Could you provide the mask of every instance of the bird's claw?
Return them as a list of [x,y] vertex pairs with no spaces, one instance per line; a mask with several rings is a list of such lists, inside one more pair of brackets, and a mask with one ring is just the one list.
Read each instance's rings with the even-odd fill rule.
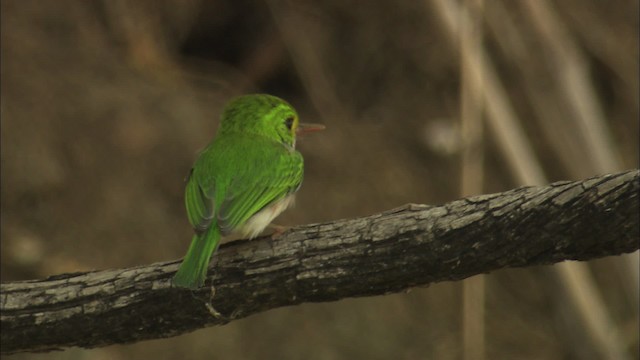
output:
[[280,238],[285,232],[291,228],[292,227],[273,224],[269,224],[269,228],[273,229],[274,232],[270,235],[271,239],[275,240]]
[[205,306],[209,312],[214,318],[226,320],[226,318],[213,307],[212,302],[213,304],[213,299],[215,295],[216,291],[214,286],[212,285],[210,288],[210,294],[209,301],[205,302]]

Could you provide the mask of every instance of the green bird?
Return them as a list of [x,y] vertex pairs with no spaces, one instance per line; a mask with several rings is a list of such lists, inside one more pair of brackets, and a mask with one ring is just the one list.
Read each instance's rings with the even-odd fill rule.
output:
[[191,170],[185,190],[185,201],[189,222],[196,231],[183,262],[172,280],[177,287],[196,289],[204,284],[210,259],[219,244],[222,237],[234,233],[253,238],[260,234],[276,216],[293,204],[296,191],[300,188],[303,178],[303,157],[295,148],[297,135],[307,132],[322,130],[324,126],[312,124],[301,124],[294,108],[285,101],[274,96],[259,94],[241,96],[229,102],[223,111],[216,137],[200,154]]

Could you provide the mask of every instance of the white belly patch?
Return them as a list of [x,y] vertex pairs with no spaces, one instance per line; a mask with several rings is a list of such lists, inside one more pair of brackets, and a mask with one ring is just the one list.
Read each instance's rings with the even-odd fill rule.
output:
[[245,237],[252,238],[257,236],[282,212],[294,204],[296,195],[292,194],[264,208],[249,218],[245,224],[238,229],[238,233]]

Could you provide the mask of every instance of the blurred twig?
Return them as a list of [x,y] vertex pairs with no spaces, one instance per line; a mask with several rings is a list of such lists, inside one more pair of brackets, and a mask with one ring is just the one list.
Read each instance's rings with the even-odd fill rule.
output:
[[587,62],[566,30],[561,26],[561,22],[546,0],[529,0],[523,2],[530,19],[541,38],[550,50],[551,57],[562,91],[567,103],[574,112],[575,128],[582,139],[592,146],[585,146],[583,155],[590,158],[598,172],[610,172],[620,168],[620,163],[614,149],[609,129],[607,128],[602,107],[589,80]]
[[[466,57],[461,58],[463,62],[472,62],[470,68],[475,69],[473,85],[479,88],[484,83],[483,93],[488,112],[488,122],[505,157],[516,178],[520,184],[541,184],[546,182],[546,178],[529,142],[522,129],[515,113],[510,107],[508,99],[494,68],[485,56],[476,58]],[[627,357],[621,340],[612,321],[607,312],[596,286],[584,264],[562,264],[557,269],[560,278],[567,288],[569,297],[579,311],[582,320],[590,337],[595,341],[597,350],[600,354],[609,358],[623,359]],[[465,15],[455,1],[433,0],[432,3],[442,19],[446,29],[453,41],[458,38],[461,30],[461,20]],[[486,79],[485,83],[481,81],[483,73]]]
[[602,11],[616,6],[609,2],[593,2],[578,0],[570,0],[553,3],[556,8],[565,8],[562,13],[567,25],[573,29],[573,35],[580,38],[582,46],[578,50],[583,49],[603,63],[611,71],[616,74],[617,80],[621,88],[619,94],[627,98],[628,104],[634,107],[636,112],[639,105],[638,97],[640,81],[638,83],[638,54],[640,49],[637,45],[638,2],[627,2],[628,7],[615,10],[625,13],[630,17],[635,18],[635,26],[628,26],[629,23],[616,18],[616,11]]
[[47,279],[0,284],[0,346],[2,353],[44,351],[73,346],[89,348],[173,336],[207,326],[220,325],[269,309],[306,302],[332,301],[347,297],[382,295],[433,282],[461,279],[502,268],[549,264],[565,260],[584,260],[638,250],[640,216],[637,204],[640,187],[640,171],[634,170],[575,182],[562,182],[540,187],[521,188],[497,194],[473,197],[438,206],[411,205],[363,218],[297,227],[277,239],[264,238],[251,241],[238,241],[222,246],[215,256],[208,281],[211,286],[194,291],[172,288],[169,282],[179,263],[175,261],[132,268],[53,276]]
[[[466,0],[461,14],[466,14],[460,21],[461,26],[460,37],[460,58],[476,58],[473,62],[460,61],[460,66],[462,79],[461,90],[461,132],[463,145],[461,175],[461,196],[468,196],[482,193],[483,184],[482,113],[483,106],[482,99],[482,69],[470,69],[469,65],[478,64],[482,67],[482,52],[483,0]],[[485,358],[485,279],[483,275],[479,275],[463,281],[463,354],[465,360],[481,360]],[[480,73],[479,85],[474,87],[472,78],[474,70]]]
[[[491,11],[487,12],[488,24],[495,38],[505,54],[506,59],[511,60],[523,76],[521,83],[526,91],[539,124],[563,167],[572,178],[576,179],[598,173],[612,172],[622,168],[617,156],[612,154],[612,149],[602,148],[608,146],[614,148],[614,144],[608,140],[611,136],[602,116],[590,115],[590,120],[598,123],[597,127],[605,130],[601,133],[585,123],[585,119],[569,109],[580,107],[583,102],[592,102],[596,108],[600,108],[592,90],[584,91],[592,98],[573,104],[573,96],[567,96],[566,92],[571,86],[550,87],[549,83],[573,81],[588,87],[594,87],[585,80],[570,80],[577,76],[588,77],[587,71],[572,70],[573,76],[556,77],[557,68],[553,65],[548,68],[538,69],[530,63],[531,53],[541,52],[525,48],[526,40],[522,33],[524,27],[518,27],[502,2],[492,2]],[[640,295],[638,253],[625,255],[625,262],[616,262],[617,268],[622,270],[622,278],[630,278],[623,290],[628,294],[630,304],[636,304]],[[576,48],[576,44],[565,48],[557,44],[556,36],[547,34],[554,46],[562,48],[551,52],[553,58],[558,57],[552,64],[563,63],[565,67],[572,67],[573,60],[577,57],[578,67],[583,67],[586,61]],[[598,164],[594,156],[584,156],[591,153],[601,154],[596,158],[605,159]],[[579,136],[586,128],[590,129],[591,136]],[[560,35],[561,42],[570,42],[566,35]],[[548,19],[541,22],[557,22],[557,20]],[[543,5],[536,3],[532,5],[538,7]],[[562,87],[559,94],[557,87]],[[600,139],[594,142],[589,139]],[[526,18],[530,18],[528,10]],[[551,30],[557,26],[552,24]],[[548,42],[542,42],[543,47]],[[587,108],[581,112],[588,112]]]
[[[467,57],[460,60],[471,63],[467,66],[474,71],[471,72],[470,83],[475,87],[482,87],[482,93],[487,112],[487,122],[504,154],[518,183],[527,185],[542,184],[546,182],[543,172],[523,131],[513,119],[518,118],[508,100],[507,94],[499,79],[495,70],[491,63],[487,61],[486,54],[482,51],[482,56],[475,58]],[[460,30],[459,25],[460,10],[455,2],[446,0],[435,0],[430,1],[440,16],[450,37],[454,42],[458,39]]]
[[[552,4],[545,0],[529,0],[522,3],[532,16],[528,17],[532,22],[546,45],[550,48],[551,59],[558,75],[559,84],[567,103],[574,114],[567,119],[576,141],[576,135],[582,140],[580,150],[581,159],[573,159],[573,163],[583,163],[584,172],[572,174],[577,178],[583,177],[595,173],[606,173],[622,170],[622,166],[613,141],[611,133],[605,120],[604,112],[590,80],[587,61],[568,31],[563,27],[562,23],[552,8]],[[632,290],[633,303],[637,303],[640,292],[638,261],[638,254],[624,258],[629,267],[622,273],[632,275],[626,285]],[[558,149],[559,154],[564,149]]]

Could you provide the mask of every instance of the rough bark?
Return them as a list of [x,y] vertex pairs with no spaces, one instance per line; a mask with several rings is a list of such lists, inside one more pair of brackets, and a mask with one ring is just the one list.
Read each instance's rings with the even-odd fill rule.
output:
[[275,240],[264,238],[251,241],[236,241],[221,247],[214,256],[206,287],[194,292],[170,287],[170,280],[180,261],[166,262],[131,268],[58,275],[45,279],[0,284],[1,353],[50,350],[73,346],[88,348],[173,336],[208,326],[219,325],[269,309],[309,302],[331,301],[349,297],[381,295],[435,282],[460,279],[502,268],[550,264],[566,260],[584,260],[636,251],[639,247],[639,171],[635,170],[576,182],[560,182],[541,187],[527,187],[496,194],[466,198],[440,206],[410,205],[367,217],[296,227]]

